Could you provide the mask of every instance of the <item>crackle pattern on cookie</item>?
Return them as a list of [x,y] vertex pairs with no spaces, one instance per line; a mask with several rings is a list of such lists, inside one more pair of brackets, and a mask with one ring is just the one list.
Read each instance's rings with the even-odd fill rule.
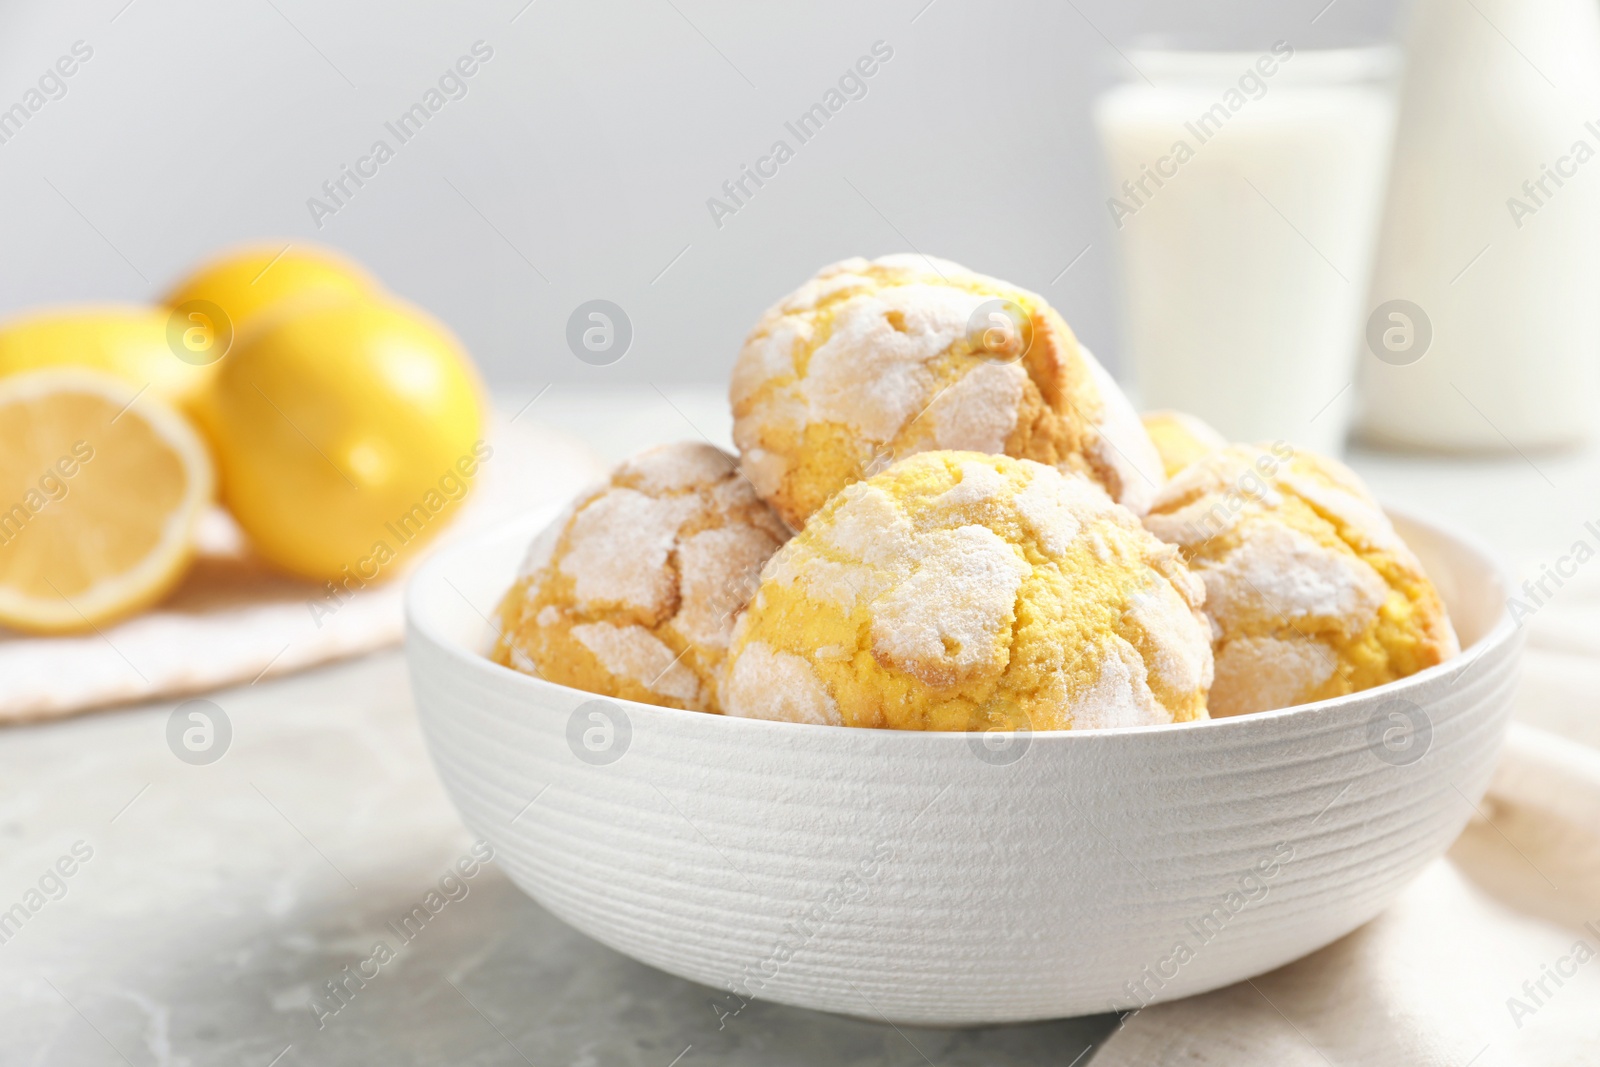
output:
[[1173,477],[1144,519],[1148,529],[1179,548],[1206,586],[1206,610],[1213,624],[1216,677],[1209,704],[1213,716],[1244,714],[1339,696],[1405,677],[1459,653],[1458,641],[1437,590],[1359,478],[1341,463],[1280,443],[1269,446],[1229,446],[1199,458]]
[[723,683],[722,707],[727,714],[880,728],[962,730],[1025,724],[1037,730],[1157,724],[1204,717],[1212,669],[1208,626],[1199,609],[1205,592],[1174,549],[1157,540],[1091,480],[1030,461],[974,452],[934,451],[918,454],[840,492],[766,565],[759,590],[736,629]]
[[[873,261],[857,258],[831,265],[765,313],[741,348],[730,387],[735,436],[746,472],[764,498],[797,530],[837,491],[909,455],[928,450],[969,450],[1031,459],[1093,478],[1121,503],[1142,512],[1163,480],[1161,462],[1135,413],[1115,383],[1043,298],[950,262],[917,255],[891,255]],[[968,335],[969,320],[983,303],[997,299],[1014,301],[1030,317],[1032,344],[1016,362],[998,362],[975,354]]]
[[737,616],[756,587],[761,568],[788,536],[788,530],[737,470],[733,458],[707,444],[681,443],[651,448],[621,464],[604,484],[584,493],[532,543],[516,582],[499,606],[500,635],[492,654],[496,662],[563,684],[606,695],[681,708],[717,711],[716,683]]

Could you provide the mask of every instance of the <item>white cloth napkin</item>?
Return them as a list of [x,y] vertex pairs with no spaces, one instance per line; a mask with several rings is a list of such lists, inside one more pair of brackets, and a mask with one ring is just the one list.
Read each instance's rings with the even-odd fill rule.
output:
[[1531,617],[1518,717],[1481,812],[1445,857],[1430,867],[1384,915],[1344,939],[1304,959],[1246,983],[1131,1014],[1092,1060],[1092,1067],[1416,1067],[1562,1067],[1600,1064],[1600,751],[1600,579],[1569,585]]
[[[199,558],[177,591],[158,607],[99,633],[67,637],[28,637],[0,628],[0,725],[62,716],[98,707],[183,695],[282,674],[397,643],[403,634],[404,570],[339,602],[328,600],[321,585],[280,574],[253,558],[233,521],[218,508],[201,525]],[[586,446],[565,435],[538,426],[532,417],[494,423],[487,440],[494,452],[483,464],[471,495],[452,524],[429,546],[429,551],[513,515],[566,499],[605,474],[605,464]]]

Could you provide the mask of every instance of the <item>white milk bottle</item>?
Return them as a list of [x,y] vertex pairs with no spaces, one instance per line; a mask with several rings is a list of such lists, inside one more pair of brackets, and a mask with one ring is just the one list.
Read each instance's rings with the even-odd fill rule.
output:
[[1145,406],[1191,410],[1237,441],[1285,439],[1331,453],[1342,450],[1354,389],[1353,345],[1358,341],[1394,121],[1392,78],[1397,54],[1387,47],[1304,52],[1282,41],[1255,52],[1134,51],[1128,59],[1143,76],[1102,95],[1094,111],[1109,165],[1112,198],[1106,203],[1118,236],[1123,280],[1124,337]]
[[1600,8],[1591,0],[1418,0],[1413,18],[1386,219],[1368,307],[1371,318],[1360,356],[1360,435],[1377,443],[1438,449],[1506,451],[1555,447],[1581,442],[1595,420],[1600,388]]

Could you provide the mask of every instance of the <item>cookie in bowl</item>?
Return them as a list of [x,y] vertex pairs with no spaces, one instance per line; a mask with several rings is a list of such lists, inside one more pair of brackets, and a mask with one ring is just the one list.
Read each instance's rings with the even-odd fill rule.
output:
[[1337,461],[1280,442],[1269,446],[1232,445],[1197,460],[1172,478],[1144,519],[1147,529],[1180,549],[1206,587],[1206,610],[1214,627],[1215,679],[1208,706],[1214,718],[1264,711],[1352,693],[1411,675],[1459,653],[1458,640],[1440,596],[1421,565],[1357,475]]
[[743,468],[762,496],[797,530],[835,493],[906,456],[929,450],[969,450],[1025,458],[1090,477],[1119,502],[1142,513],[1163,480],[1161,463],[1136,414],[1117,385],[1042,297],[950,262],[917,255],[892,255],[870,261],[856,257],[829,266],[766,312],[741,347],[729,389]]
[[956,731],[1025,726],[1035,730],[1162,724],[1204,718],[1212,670],[1209,627],[1199,609],[1205,592],[1174,549],[1156,539],[1092,480],[1031,461],[974,452],[932,451],[915,455],[839,492],[765,567],[760,587],[737,625],[722,685],[722,710],[729,715],[860,727]]
[[1158,410],[1144,413],[1140,419],[1160,458],[1166,477],[1170,479],[1191,463],[1228,445],[1226,438],[1198,416],[1175,410]]
[[788,537],[788,530],[739,472],[732,457],[709,445],[685,442],[649,448],[619,465],[604,484],[586,492],[533,541],[514,584],[499,606],[499,634],[491,658],[503,665],[593,693],[690,710],[718,711],[715,685],[736,617],[756,587],[761,567]]

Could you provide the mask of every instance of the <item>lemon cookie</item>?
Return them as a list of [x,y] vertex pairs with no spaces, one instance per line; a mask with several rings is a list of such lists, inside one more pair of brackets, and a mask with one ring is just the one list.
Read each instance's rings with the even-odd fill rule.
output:
[[1149,530],[1180,548],[1206,587],[1206,610],[1213,622],[1216,677],[1209,703],[1212,716],[1228,716],[1279,708],[1354,692],[1410,675],[1459,653],[1458,641],[1436,589],[1359,478],[1341,463],[1279,442],[1271,446],[1232,445],[1200,459],[1173,477],[1144,519]]
[[517,580],[499,607],[501,634],[492,654],[496,662],[563,684],[609,696],[693,710],[717,711],[715,682],[737,616],[756,587],[761,567],[789,535],[779,518],[758,498],[729,455],[706,444],[681,443],[650,448],[618,466],[606,483],[581,495],[531,546]]
[[1204,718],[1212,669],[1209,629],[1200,610],[1204,591],[1175,550],[1144,531],[1136,518],[1089,479],[1034,462],[975,452],[933,451],[916,455],[841,491],[766,565],[759,590],[737,625],[722,685],[722,708],[730,715],[863,727],[959,731],[1025,725],[1035,730],[1156,724]]
[[797,530],[833,493],[905,456],[933,449],[970,450],[1026,458],[1088,476],[1137,513],[1144,511],[1163,479],[1161,463],[1136,414],[1112,379],[1043,298],[947,261],[915,255],[893,255],[870,261],[856,257],[827,267],[765,314],[742,345],[729,388],[743,468],[763,497]]
[[1165,475],[1169,479],[1196,460],[1227,446],[1228,442],[1220,433],[1199,417],[1183,412],[1171,410],[1159,410],[1145,413],[1140,419],[1161,460]]

